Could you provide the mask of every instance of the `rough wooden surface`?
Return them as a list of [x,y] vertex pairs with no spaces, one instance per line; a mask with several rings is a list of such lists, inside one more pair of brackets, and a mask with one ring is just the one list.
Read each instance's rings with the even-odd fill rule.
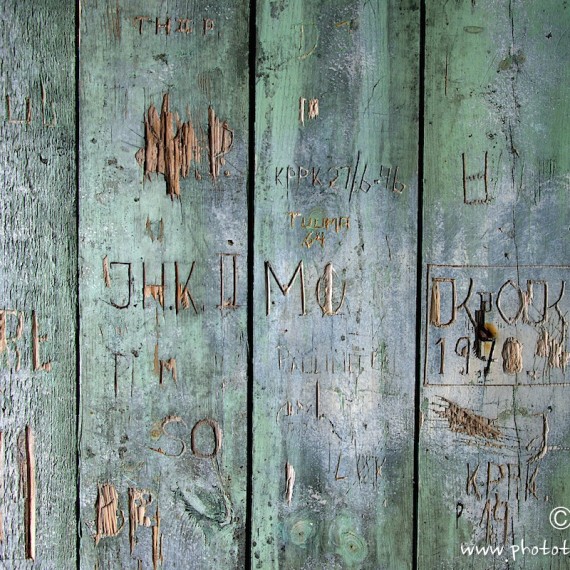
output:
[[256,155],[254,305],[254,412],[252,560],[254,568],[410,568],[412,559],[413,371],[415,306],[417,135],[417,87],[419,36],[419,10],[416,2],[290,2],[257,2],[258,60],[256,83]]
[[[253,568],[568,568],[565,522],[570,523],[568,365],[568,200],[569,6],[555,0],[442,2],[426,0],[423,234],[417,235],[420,11],[418,1],[258,1],[255,88],[254,178],[248,167],[249,2],[106,0],[21,3],[6,0],[0,8],[0,55],[4,105],[1,127],[0,268],[0,567],[70,569],[244,568],[250,551]],[[419,520],[413,518],[414,437],[419,437]],[[421,433],[414,434],[414,376],[420,357]],[[80,10],[81,84],[75,86],[75,9]],[[80,104],[80,181],[75,181],[75,96]],[[248,435],[253,435],[252,498],[247,498]],[[417,237],[423,245],[422,287],[416,291]],[[253,402],[247,402],[248,348],[253,352]],[[421,294],[421,345],[415,347],[416,297]],[[254,226],[253,259],[248,261],[248,224]],[[80,358],[80,409],[76,410],[77,354]],[[417,529],[419,560],[413,561],[414,524]],[[253,202],[247,203],[247,179],[254,182]]]
[[[421,431],[420,556],[420,568],[568,568],[568,557],[551,549],[561,548],[568,532],[553,528],[548,519],[553,508],[570,506],[569,488],[566,481],[570,408],[568,404],[568,171],[568,73],[570,12],[565,2],[498,2],[478,0],[470,3],[427,2],[424,232],[423,427]],[[462,545],[504,547],[503,554],[462,554]],[[551,551],[523,552],[522,547],[544,547]]]
[[75,568],[76,548],[76,300],[77,248],[75,173],[75,60],[74,51],[75,23],[73,3],[47,0],[35,4],[32,18],[29,4],[8,0],[0,6],[0,76],[3,107],[0,124],[0,168],[3,174],[0,195],[0,409],[0,566],[11,569],[35,567],[49,569]]
[[248,83],[248,3],[238,0],[211,5],[206,2],[82,1],[81,17],[80,264],[81,350],[81,566],[87,568],[243,568],[246,476],[246,393],[247,207],[246,203]]

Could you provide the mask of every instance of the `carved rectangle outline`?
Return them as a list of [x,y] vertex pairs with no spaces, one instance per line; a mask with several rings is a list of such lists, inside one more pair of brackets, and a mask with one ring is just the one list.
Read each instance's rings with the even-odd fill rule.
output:
[[423,346],[423,372],[422,387],[449,387],[482,388],[509,387],[518,386],[531,388],[538,387],[555,388],[564,387],[570,387],[570,382],[552,383],[520,383],[516,384],[510,383],[477,384],[459,383],[428,383],[427,364],[428,355],[429,325],[428,313],[429,305],[429,295],[430,273],[433,268],[468,269],[493,269],[516,270],[527,269],[566,270],[570,271],[570,265],[535,265],[529,264],[523,265],[519,264],[513,265],[486,265],[464,264],[446,264],[426,263],[426,272],[425,295],[422,317],[425,321],[424,337]]

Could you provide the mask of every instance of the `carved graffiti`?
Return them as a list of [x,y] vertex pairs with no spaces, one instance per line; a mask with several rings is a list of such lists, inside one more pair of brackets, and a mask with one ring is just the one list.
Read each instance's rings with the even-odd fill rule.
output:
[[[163,97],[160,115],[154,105],[150,105],[144,120],[145,146],[137,151],[135,159],[144,169],[145,176],[150,180],[153,173],[163,175],[166,186],[166,194],[173,200],[180,197],[181,189],[181,180],[189,177],[193,171],[196,180],[201,180],[202,176],[198,168],[202,160],[202,155],[205,150],[209,160],[209,172],[213,180],[216,181],[225,162],[225,156],[232,150],[234,134],[227,121],[218,118],[213,108],[208,106],[207,142],[199,137],[191,119],[185,122],[181,122],[178,114],[170,111],[170,97],[167,92]],[[230,176],[229,171],[225,171],[225,175]]]
[[527,384],[534,385],[546,383],[559,384],[569,383],[566,372],[570,357],[567,316],[570,309],[570,303],[565,293],[567,279],[570,272],[568,267],[529,266],[512,269],[508,267],[430,266],[428,273],[427,298],[425,383],[442,385],[488,383],[495,385]]
[[374,167],[369,165],[358,152],[355,160],[352,164],[323,166],[317,165],[296,165],[276,166],[274,170],[274,186],[289,189],[298,189],[334,192],[343,191],[349,192],[350,200],[356,192],[366,194],[373,190],[383,189],[399,195],[408,187],[398,179],[399,167],[395,167],[382,165]]
[[200,33],[205,36],[214,30],[215,26],[215,21],[210,18],[204,18],[197,20],[186,17],[154,17],[143,15],[132,18],[132,25],[138,30],[139,35],[150,33],[157,35],[163,34],[168,36],[173,35],[181,35],[182,37],[196,33]]
[[[40,318],[35,310],[31,311],[30,337],[26,338],[25,333],[26,312],[11,309],[1,309],[0,314],[0,367],[13,370],[18,373],[28,361],[32,372],[50,372],[52,368],[51,360],[43,360],[41,346],[49,340],[49,335],[41,333]],[[24,352],[29,345],[30,350],[30,360],[24,359]]]

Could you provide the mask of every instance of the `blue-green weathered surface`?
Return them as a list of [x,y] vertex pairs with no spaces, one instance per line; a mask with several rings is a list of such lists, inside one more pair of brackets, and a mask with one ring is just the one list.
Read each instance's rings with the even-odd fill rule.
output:
[[75,57],[74,53],[75,15],[73,2],[44,0],[33,4],[6,0],[0,7],[0,74],[2,105],[0,116],[0,251],[0,540],[0,566],[11,569],[36,568],[60,570],[76,568],[76,368],[77,252],[75,165]]
[[253,568],[410,568],[412,555],[412,504],[417,166],[417,94],[419,9],[416,2],[291,2],[258,2],[257,24],[255,228],[254,289],[253,515],[252,528]]
[[81,348],[81,565],[87,568],[235,568],[243,565],[246,486],[246,320],[247,214],[245,185],[247,176],[247,84],[248,2],[233,1],[214,6],[204,2],[87,2],[82,3],[81,22],[80,264]]
[[[423,424],[420,441],[420,568],[568,568],[568,557],[561,552],[567,532],[550,523],[552,509],[570,506],[569,489],[566,480],[570,409],[568,405],[568,231],[568,103],[569,9],[560,2],[479,1],[470,3],[427,2],[424,233],[424,304],[422,335]],[[468,555],[468,546],[492,546],[499,551]],[[562,524],[565,510],[557,516]]]

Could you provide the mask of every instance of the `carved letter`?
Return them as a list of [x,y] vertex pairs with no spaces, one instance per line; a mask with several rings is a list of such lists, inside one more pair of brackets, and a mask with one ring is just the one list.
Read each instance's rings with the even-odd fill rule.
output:
[[[457,312],[456,304],[457,298],[455,279],[451,278],[441,278],[432,278],[431,300],[430,307],[430,323],[434,326],[440,328],[449,326],[455,321]],[[451,283],[451,289],[452,287],[451,314],[449,320],[443,324],[441,320],[441,300],[440,283],[444,283],[442,282]]]
[[[218,423],[214,420],[210,418],[204,418],[195,424],[191,432],[191,449],[193,454],[197,457],[206,459],[213,458],[219,453],[222,442],[222,431]],[[203,425],[209,425],[214,435],[215,441],[214,449],[211,453],[203,452],[197,448],[196,439],[197,430]]]
[[[0,358],[4,353],[6,356],[6,362],[7,366],[11,366],[12,364],[10,356],[11,351],[10,344],[15,354],[15,363],[14,370],[19,372],[21,363],[21,355],[17,343],[23,336],[24,320],[24,313],[16,310],[0,310]],[[8,336],[8,321],[7,317],[11,315],[17,317],[17,325],[13,336]]]
[[51,371],[51,361],[48,361],[42,364],[40,357],[40,342],[46,342],[48,337],[45,335],[40,337],[38,331],[39,326],[37,317],[35,311],[32,311],[32,348],[33,370],[36,371],[43,370],[47,372]]
[[192,33],[193,30],[191,25],[192,21],[192,19],[186,18],[179,18],[177,19],[178,25],[178,29],[177,27],[176,32],[181,33]]
[[57,124],[57,117],[55,109],[55,104],[52,100],[51,104],[52,116],[53,116],[52,121],[48,123],[47,118],[46,107],[46,103],[47,99],[45,87],[42,82],[41,87],[42,113],[43,125],[49,127],[55,127]]
[[[525,306],[523,293],[518,285],[511,280],[507,280],[501,287],[497,295],[496,305],[499,313],[503,319],[507,324],[512,325],[516,323],[522,314]],[[511,286],[518,294],[518,305],[517,310],[515,314],[512,318],[507,317],[503,311],[500,303],[502,294],[507,286]]]
[[180,416],[167,416],[162,421],[160,425],[160,429],[157,433],[153,433],[153,436],[160,439],[163,435],[180,443],[180,451],[177,453],[170,453],[165,451],[161,448],[150,448],[150,449],[167,457],[180,457],[186,452],[186,444],[182,439],[167,432],[166,427],[171,423],[179,423],[186,427],[187,425]]
[[[237,291],[238,277],[237,260],[238,254],[234,254],[220,253],[220,305],[217,307],[222,309],[229,308],[233,309],[238,308],[237,299]],[[225,297],[224,286],[225,282],[224,259],[230,257],[232,258],[232,295],[228,298]]]
[[284,296],[287,296],[298,275],[300,276],[301,313],[302,316],[306,315],[305,296],[305,290],[303,268],[303,263],[301,259],[287,286],[283,286],[276,275],[270,262],[268,261],[265,262],[265,274],[266,296],[266,315],[270,316],[271,304],[270,275],[272,275],[280,290]]
[[147,490],[134,488],[129,488],[128,492],[129,498],[129,516],[130,528],[129,533],[131,554],[133,553],[136,543],[136,531],[138,526],[151,527],[151,521],[146,513],[146,509],[152,502],[152,496]]
[[478,488],[477,483],[477,477],[479,469],[479,464],[471,474],[470,472],[470,466],[468,463],[467,468],[468,469],[467,476],[466,492],[468,496],[472,492],[476,497],[477,499],[481,500],[481,495]]
[[144,22],[148,22],[151,18],[147,16],[138,16],[134,18],[133,19],[133,26],[138,27],[139,33],[139,35],[142,35],[142,30],[143,24]]
[[[336,308],[333,308],[333,276],[335,272],[332,263],[328,263],[325,267],[323,274],[317,281],[316,292],[317,301],[322,310],[323,316],[330,316],[339,314],[341,308],[345,300],[346,282],[343,282],[341,297],[340,301]],[[322,293],[324,292],[324,297],[321,302]]]
[[166,35],[169,35],[171,30],[171,19],[169,18],[168,17],[165,24],[161,24],[159,18],[156,18],[156,26],[155,30],[157,35],[159,33],[160,29],[164,29],[166,33]]
[[234,135],[233,130],[230,129],[227,121],[222,121],[217,117],[213,108],[209,106],[208,111],[208,140],[209,148],[210,174],[215,182],[218,178],[221,167],[225,164],[225,155],[232,149]]
[[[545,322],[547,318],[548,300],[548,283],[543,280],[527,280],[527,291],[523,295],[523,301],[524,299],[522,319],[524,323],[534,325]],[[529,315],[529,308],[535,308],[533,303],[534,297],[534,284],[542,285],[543,291],[542,307],[538,311],[538,320],[531,319]]]
[[7,117],[8,123],[13,124],[31,124],[32,118],[32,108],[30,96],[26,98],[26,119],[24,120],[12,119],[11,101],[10,96],[6,96],[7,112]]
[[125,309],[130,306],[131,298],[131,286],[132,278],[131,263],[117,262],[111,262],[109,271],[105,270],[106,262],[104,257],[104,263],[103,270],[105,283],[106,287],[110,288],[112,283],[110,272],[114,266],[127,266],[127,292],[126,301],[122,304],[117,303],[111,299],[110,302],[112,306],[118,309]]
[[193,261],[191,267],[188,277],[183,287],[179,279],[179,271],[178,262],[175,262],[176,299],[175,303],[176,307],[176,314],[180,309],[180,305],[184,309],[190,309],[190,304],[197,315],[198,311],[194,299],[188,287],[188,284],[192,276],[195,266],[195,261]]
[[164,310],[164,294],[166,286],[165,281],[165,266],[163,262],[161,265],[161,285],[153,284],[146,284],[146,265],[144,261],[142,265],[143,275],[143,308],[147,307],[146,306],[146,298],[151,297],[155,299],[161,306]]
[[25,430],[19,434],[18,441],[18,447],[20,474],[20,479],[23,484],[23,494],[25,502],[24,515],[25,545],[25,554],[27,559],[35,560],[36,554],[36,464],[34,450],[34,435],[30,426],[26,426]]
[[515,337],[509,337],[505,342],[502,349],[503,367],[503,371],[508,374],[513,375],[521,372],[523,368],[522,345]]
[[205,18],[203,21],[203,34],[206,35],[206,34],[214,29],[214,20],[210,18]]

